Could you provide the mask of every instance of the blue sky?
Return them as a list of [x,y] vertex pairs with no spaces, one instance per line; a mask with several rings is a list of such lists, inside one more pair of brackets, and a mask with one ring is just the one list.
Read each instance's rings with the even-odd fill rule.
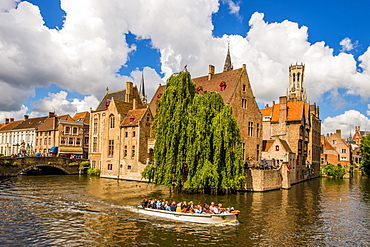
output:
[[278,100],[279,96],[284,95],[288,84],[288,66],[294,63],[304,63],[306,67],[306,85],[309,101],[319,106],[323,133],[333,132],[339,127],[346,136],[358,125],[368,130],[370,126],[368,100],[370,93],[370,35],[368,31],[370,4],[366,1],[316,1],[283,1],[261,0],[239,1],[226,0],[172,1],[112,1],[109,5],[97,0],[30,0],[26,1],[5,0],[0,3],[0,61],[4,71],[0,74],[0,85],[3,89],[0,95],[4,100],[0,105],[0,123],[6,117],[22,118],[24,114],[36,115],[46,115],[48,111],[55,111],[60,115],[95,108],[107,86],[110,91],[124,88],[125,81],[139,82],[143,70],[149,99],[159,84],[163,84],[169,75],[180,70],[186,65],[194,77],[207,74],[208,63],[216,66],[216,72],[221,72],[226,52],[227,42],[230,41],[232,61],[236,69],[245,62],[257,101],[261,108],[267,103]]

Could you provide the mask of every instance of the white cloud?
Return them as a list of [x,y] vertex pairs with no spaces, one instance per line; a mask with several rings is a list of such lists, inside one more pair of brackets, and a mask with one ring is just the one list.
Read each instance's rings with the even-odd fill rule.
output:
[[230,12],[230,14],[236,14],[234,15],[239,16],[240,6],[238,4],[231,0],[223,0],[222,1],[224,4],[228,4]]
[[77,99],[67,100],[68,93],[64,91],[60,91],[59,93],[48,93],[48,96],[42,99],[38,100],[33,103],[36,106],[32,110],[34,115],[41,115],[41,116],[45,115],[49,112],[54,112],[58,115],[63,115],[68,114],[72,116],[77,112],[89,111],[91,106],[94,110],[99,102],[94,96],[86,96],[81,100]]
[[8,118],[14,118],[16,120],[20,120],[24,118],[24,115],[27,115],[28,109],[29,108],[23,105],[22,105],[20,110],[14,111],[0,111],[0,123],[5,123],[5,119]]
[[[106,86],[113,91],[124,87],[126,81],[140,82],[141,76],[140,71],[134,71],[128,76],[120,76],[116,74],[120,67],[125,65],[129,55],[135,46],[129,47],[123,34],[131,32],[141,38],[151,39],[153,48],[160,51],[161,72],[168,78],[172,73],[182,70],[186,64],[193,77],[202,76],[208,74],[208,64],[216,65],[216,72],[222,71],[227,48],[227,36],[216,38],[212,36],[212,14],[218,11],[219,4],[217,0],[182,1],[147,1],[143,0],[131,1],[112,0],[110,4],[97,0],[61,0],[61,6],[66,13],[64,25],[58,30],[46,28],[38,7],[23,1],[15,8],[17,1],[8,0],[1,3],[0,24],[0,86],[6,90],[0,90],[0,109],[4,111],[16,111],[21,109],[23,99],[34,93],[34,87],[45,87],[52,83],[67,91],[75,90],[82,94],[99,99],[104,94]],[[358,58],[362,72],[357,72],[355,56],[343,52],[335,56],[333,50],[323,42],[312,43],[308,42],[308,28],[287,20],[270,24],[264,20],[264,14],[255,12],[251,17],[249,23],[251,27],[246,36],[230,35],[231,56],[235,68],[239,68],[246,63],[250,79],[257,100],[262,104],[269,103],[285,93],[288,83],[288,66],[297,62],[306,64],[305,81],[309,100],[320,102],[322,95],[328,93],[333,96],[331,104],[341,105],[335,99],[342,96],[338,94],[339,90],[352,95],[358,95],[365,99],[370,96],[370,48]],[[83,106],[88,99],[73,102],[67,100],[66,92],[62,91],[35,103],[38,112],[45,114],[50,110],[69,112]],[[159,75],[151,68],[145,68],[145,78],[148,95],[152,95],[158,84],[162,82]],[[229,5],[231,13],[236,14],[240,11],[238,4],[230,0],[221,0]],[[348,50],[353,43],[345,39],[340,43]],[[53,102],[53,96],[58,103]]]
[[342,114],[335,117],[329,117],[325,119],[322,123],[322,134],[330,133],[334,133],[337,129],[341,129],[342,133],[342,137],[348,137],[351,133],[353,137],[355,126],[360,126],[362,130],[370,130],[370,119],[365,116],[358,111],[354,110],[350,110],[348,111],[347,111]]
[[357,46],[358,42],[352,43],[351,39],[347,37],[343,39],[340,43],[340,44],[342,47],[341,51],[345,52],[353,50],[356,46]]

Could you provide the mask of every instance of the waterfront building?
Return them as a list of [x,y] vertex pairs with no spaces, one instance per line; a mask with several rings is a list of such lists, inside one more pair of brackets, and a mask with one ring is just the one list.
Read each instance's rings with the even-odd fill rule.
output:
[[341,137],[341,130],[339,129],[334,133],[328,133],[326,136],[322,135],[321,138],[321,145],[323,151],[321,157],[321,165],[325,165],[330,164],[336,165],[340,164],[344,166],[351,164],[352,156],[351,147],[349,143],[347,143],[346,139]]
[[[4,155],[5,156],[9,156],[17,152],[16,148],[17,150],[16,136],[15,131],[12,130],[19,125],[22,121],[23,120],[14,121],[14,118],[6,118],[4,124],[0,130],[0,153]],[[32,147],[33,142],[31,137],[29,145]],[[32,132],[31,135],[32,137]]]
[[[266,105],[265,109],[261,110],[262,117],[263,121],[262,125],[263,133],[262,133],[264,145],[262,159],[267,160],[272,160],[272,158],[276,163],[279,157],[273,157],[270,149],[265,148],[270,147],[266,144],[277,139],[284,140],[286,144],[295,155],[295,159],[280,159],[280,162],[290,164],[289,179],[292,184],[319,176],[321,121],[319,118],[319,110],[316,104],[311,105],[306,102],[307,98],[304,86],[304,65],[291,65],[289,68],[289,86],[286,96],[281,96],[277,105],[274,101],[272,106]],[[292,160],[295,164],[291,164]]]
[[151,125],[153,117],[149,109],[145,103],[146,97],[143,83],[140,92],[132,82],[126,82],[126,89],[110,92],[106,92],[95,111],[91,111],[90,124],[91,127],[90,132],[91,143],[89,149],[89,156],[92,168],[101,170],[101,177],[137,180],[141,180],[141,174],[149,160],[148,140],[150,136]]
[[70,115],[56,116],[54,112],[50,112],[48,118],[37,128],[35,144],[35,153],[45,156],[51,156],[80,157],[87,158],[88,154],[88,145],[89,139],[88,135],[89,129],[90,113],[86,112],[76,113],[73,119]]

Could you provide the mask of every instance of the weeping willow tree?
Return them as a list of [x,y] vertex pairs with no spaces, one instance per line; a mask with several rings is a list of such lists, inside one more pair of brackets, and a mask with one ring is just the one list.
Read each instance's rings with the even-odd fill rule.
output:
[[159,111],[155,118],[153,126],[156,136],[154,155],[155,165],[146,167],[142,176],[151,180],[155,183],[195,192],[206,192],[217,193],[221,191],[227,192],[241,185],[245,178],[242,157],[242,150],[240,132],[236,121],[232,114],[231,106],[224,104],[221,95],[214,93],[208,93],[196,94],[195,84],[191,81],[189,72],[182,72],[169,78],[166,89],[158,102]]

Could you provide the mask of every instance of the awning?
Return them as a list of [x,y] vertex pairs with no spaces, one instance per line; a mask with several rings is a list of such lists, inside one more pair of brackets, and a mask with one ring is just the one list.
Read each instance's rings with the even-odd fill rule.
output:
[[50,147],[50,152],[53,153],[58,153],[58,148],[59,147],[55,146],[51,148]]
[[83,150],[82,147],[59,147],[59,153],[77,154],[83,154]]

